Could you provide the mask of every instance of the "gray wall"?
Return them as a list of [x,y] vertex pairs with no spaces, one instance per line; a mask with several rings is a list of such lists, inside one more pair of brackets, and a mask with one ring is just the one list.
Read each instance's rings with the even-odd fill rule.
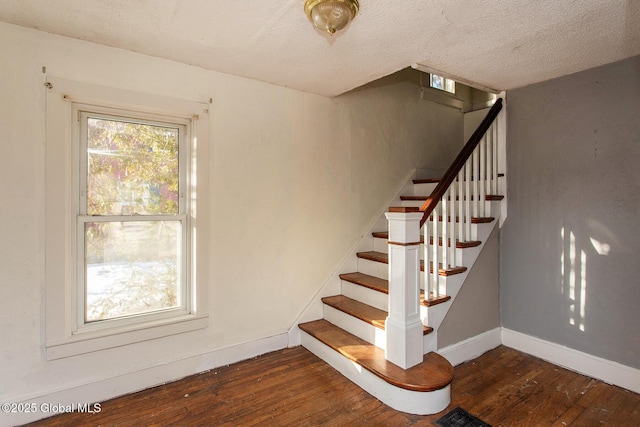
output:
[[499,229],[495,228],[485,244],[481,253],[469,273],[465,282],[451,306],[438,330],[438,348],[443,348],[494,329],[500,327],[499,286]]
[[628,60],[508,92],[508,216],[501,234],[501,314],[504,327],[636,368],[640,368],[640,56]]

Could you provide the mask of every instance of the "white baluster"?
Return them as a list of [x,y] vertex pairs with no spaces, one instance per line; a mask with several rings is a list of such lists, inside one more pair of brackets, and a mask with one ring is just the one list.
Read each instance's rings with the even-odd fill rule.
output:
[[439,280],[438,270],[439,254],[439,247],[438,243],[439,237],[439,220],[438,216],[439,214],[438,210],[439,205],[438,204],[432,213],[433,218],[432,225],[432,237],[433,241],[432,250],[432,256],[430,261],[433,268],[433,273],[429,272],[430,265],[424,265],[424,274],[432,274],[432,289],[429,290],[433,295],[434,299],[438,297]]
[[473,205],[473,216],[478,218],[479,214],[478,206],[479,207],[478,201],[479,193],[479,157],[477,147],[472,154],[472,187],[473,195],[472,193]]
[[457,255],[456,248],[456,234],[457,229],[456,216],[457,215],[456,208],[457,202],[456,198],[458,197],[456,190],[456,184],[454,179],[450,187],[450,198],[449,202],[451,206],[450,211],[450,215],[451,219],[449,223],[450,231],[448,240],[444,243],[448,249],[450,254],[449,259],[450,265],[454,267],[458,265],[456,255]]
[[430,291],[432,288],[432,279],[430,274],[428,274],[428,270],[426,270],[430,264],[432,253],[430,246],[430,242],[431,234],[430,232],[431,220],[427,219],[421,230],[423,238],[423,262],[425,267],[424,280],[424,284],[423,288],[425,297],[428,301]]
[[500,194],[498,191],[498,130],[498,123],[499,115],[491,127],[493,138],[493,187],[490,191],[494,194]]
[[494,171],[495,167],[493,161],[494,157],[493,145],[494,147],[493,132],[493,125],[488,129],[487,134],[487,179],[486,177],[487,185],[487,194],[494,194],[493,189]]
[[465,241],[464,230],[464,219],[463,221],[464,213],[464,197],[465,199],[464,190],[464,184],[463,180],[464,174],[464,169],[461,169],[456,179],[457,181],[458,204],[458,208],[457,210],[459,218],[458,225],[458,237],[461,241]]
[[[441,236],[442,244],[442,263],[443,269],[447,269],[449,265],[448,250],[446,243],[448,238],[449,210],[449,200],[450,192],[448,189],[439,203],[442,205],[442,238]],[[439,242],[435,241],[434,244],[439,246]]]
[[471,218],[472,214],[471,209],[471,202],[472,197],[471,190],[471,178],[472,170],[471,159],[468,159],[465,165],[465,216],[464,220],[465,226],[465,237],[467,241],[472,240],[471,233]]
[[479,216],[484,217],[486,216],[485,212],[486,186],[486,167],[487,159],[486,152],[487,140],[486,135],[481,139],[479,146],[479,163],[478,174],[479,192],[478,196]]

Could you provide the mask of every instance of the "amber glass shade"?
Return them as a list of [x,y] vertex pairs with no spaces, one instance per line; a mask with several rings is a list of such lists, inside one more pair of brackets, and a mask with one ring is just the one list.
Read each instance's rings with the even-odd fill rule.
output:
[[357,0],[307,0],[305,3],[305,11],[311,22],[319,29],[327,32],[332,35],[337,31],[343,30],[355,16],[358,10],[359,5]]

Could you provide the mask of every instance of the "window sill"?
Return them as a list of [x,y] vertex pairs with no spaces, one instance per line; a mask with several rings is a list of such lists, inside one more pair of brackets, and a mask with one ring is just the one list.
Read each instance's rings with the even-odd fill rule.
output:
[[186,315],[184,316],[144,323],[119,329],[113,329],[81,333],[60,341],[46,343],[46,360],[55,360],[73,356],[150,340],[206,328],[209,324],[209,315]]

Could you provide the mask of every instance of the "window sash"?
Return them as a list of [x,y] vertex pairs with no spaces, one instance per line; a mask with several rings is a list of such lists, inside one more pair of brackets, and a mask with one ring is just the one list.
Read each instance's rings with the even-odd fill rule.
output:
[[[192,313],[191,260],[189,233],[189,195],[187,191],[189,187],[189,121],[185,119],[160,116],[152,114],[123,112],[119,109],[80,104],[74,104],[75,115],[78,119],[78,154],[76,158],[79,166],[76,226],[76,261],[75,324],[72,333],[75,334],[159,320]],[[179,304],[175,307],[154,310],[92,321],[87,321],[87,297],[86,224],[105,222],[133,223],[146,221],[176,221],[180,224],[179,277],[178,294]],[[88,165],[88,122],[89,118],[109,120],[178,129],[178,214],[104,215],[87,215]]]
[[188,149],[189,125],[188,121],[175,118],[174,122],[167,118],[157,117],[153,115],[122,115],[109,108],[78,104],[76,108],[79,122],[79,173],[79,215],[87,215],[88,165],[88,122],[90,118],[161,127],[178,128],[178,215],[187,213],[188,204],[185,189],[189,186],[188,177],[189,156]]

